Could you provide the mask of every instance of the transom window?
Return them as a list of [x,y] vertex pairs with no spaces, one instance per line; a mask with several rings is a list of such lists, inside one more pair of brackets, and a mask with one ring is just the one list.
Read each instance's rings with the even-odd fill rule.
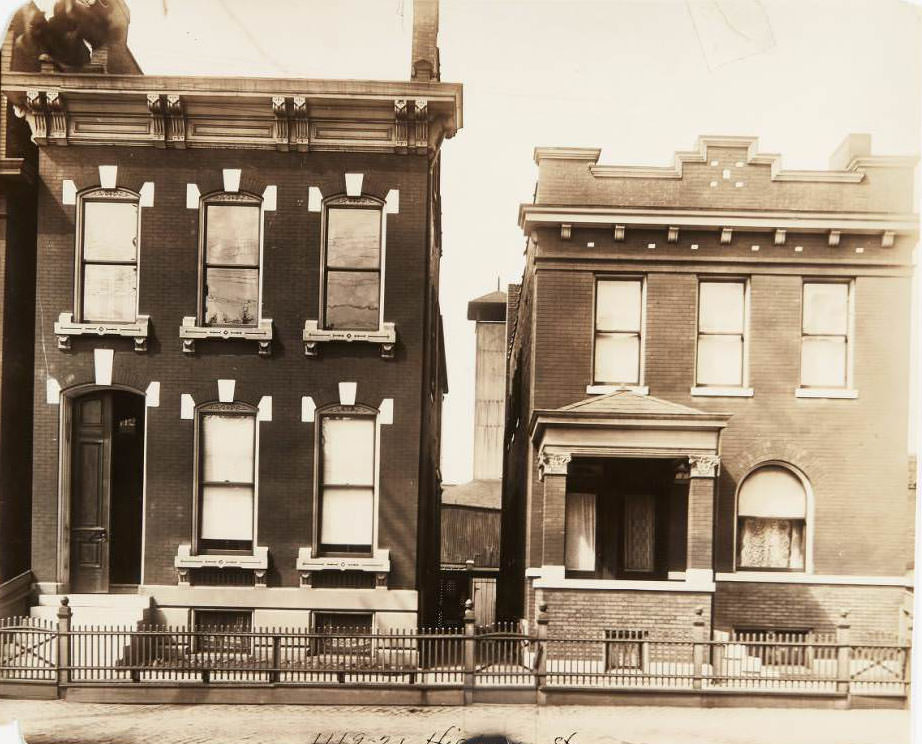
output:
[[851,285],[847,282],[805,282],[803,286],[803,299],[801,365],[801,383],[802,387],[844,388],[849,386],[849,325]]
[[741,569],[786,570],[805,570],[807,511],[807,496],[803,481],[787,468],[777,465],[767,465],[759,468],[745,478],[739,492],[737,535],[737,567]]
[[322,322],[325,329],[376,330],[380,327],[381,311],[381,271],[384,210],[381,203],[366,197],[356,198],[342,197],[328,203],[325,212],[325,248],[323,316]]
[[198,418],[198,457],[199,461],[198,512],[198,546],[200,552],[252,551],[254,535],[254,518],[256,458],[256,410],[240,404],[212,404],[201,409]]
[[138,197],[130,192],[119,190],[98,190],[87,193],[80,199],[80,214],[76,316],[81,322],[135,322],[137,317],[138,259],[138,244],[140,213]]
[[742,386],[744,381],[746,306],[746,285],[744,281],[700,281],[699,286],[697,361],[696,368],[696,383],[700,386],[724,386],[735,387]]
[[256,326],[259,320],[260,308],[260,257],[261,205],[258,198],[242,194],[220,194],[208,198],[203,204],[203,256],[201,304],[200,310],[203,324],[211,326]]
[[371,554],[374,534],[374,505],[376,462],[376,418],[372,415],[325,414],[320,419],[320,470],[318,543],[321,553]]
[[640,380],[643,303],[643,283],[641,278],[631,279],[599,279],[596,285],[596,293],[593,382],[597,384],[639,384]]

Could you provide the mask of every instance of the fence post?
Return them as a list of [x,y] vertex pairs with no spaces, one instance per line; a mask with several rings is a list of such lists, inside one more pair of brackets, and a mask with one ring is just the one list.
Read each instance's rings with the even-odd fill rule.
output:
[[473,703],[473,693],[475,677],[475,618],[472,599],[468,599],[465,603],[464,624],[464,676],[463,689],[465,706]]
[[272,636],[271,663],[272,671],[270,672],[269,681],[273,683],[278,683],[280,680],[280,671],[281,655],[280,651],[281,639],[279,635],[276,634]]
[[837,623],[836,628],[837,660],[837,678],[836,689],[839,694],[849,694],[851,672],[850,667],[851,656],[850,635],[850,624],[847,620],[848,611],[843,610]]
[[[71,646],[70,638],[72,614],[72,610],[69,606],[69,599],[66,595],[61,600],[57,613],[58,622],[57,633],[57,686],[65,685],[71,681],[71,656],[70,652]],[[59,698],[61,694],[60,688],[58,692]]]
[[701,689],[707,641],[705,625],[705,620],[703,616],[704,610],[703,606],[695,608],[695,617],[693,623],[693,631],[692,635],[693,645],[693,672],[692,687],[697,690]]
[[534,666],[534,670],[536,693],[536,702],[543,705],[546,701],[544,687],[546,683],[547,663],[547,642],[549,617],[547,611],[548,607],[545,602],[538,606],[538,613],[536,618],[537,632]]

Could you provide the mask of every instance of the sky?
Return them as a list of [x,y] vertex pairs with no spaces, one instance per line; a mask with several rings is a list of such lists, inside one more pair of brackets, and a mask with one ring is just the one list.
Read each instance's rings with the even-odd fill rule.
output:
[[[825,168],[831,152],[848,132],[871,132],[874,154],[918,154],[922,121],[922,10],[918,3],[871,0],[441,0],[439,41],[443,81],[464,83],[464,129],[442,145],[443,251],[441,299],[446,339],[450,391],[445,401],[442,473],[446,483],[464,482],[472,476],[474,347],[473,324],[466,320],[466,301],[521,278],[524,237],[516,222],[519,203],[531,201],[537,172],[532,157],[534,146],[601,146],[603,163],[669,165],[676,150],[692,149],[699,134],[756,135],[762,152],[781,153],[787,169]],[[132,14],[129,44],[145,73],[405,79],[409,76],[413,0],[127,0]]]

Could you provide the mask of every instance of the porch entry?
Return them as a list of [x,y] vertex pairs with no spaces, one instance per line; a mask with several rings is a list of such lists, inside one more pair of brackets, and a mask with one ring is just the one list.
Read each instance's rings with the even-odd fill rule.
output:
[[140,583],[145,400],[143,395],[123,391],[107,390],[88,393],[73,400],[71,421],[70,526],[70,591],[77,593],[106,593],[115,585]]
[[676,461],[668,459],[599,458],[574,458],[569,468],[565,501],[565,565],[567,576],[575,578],[619,579],[666,579],[670,561],[670,541],[671,533],[684,529],[687,488],[675,483]]

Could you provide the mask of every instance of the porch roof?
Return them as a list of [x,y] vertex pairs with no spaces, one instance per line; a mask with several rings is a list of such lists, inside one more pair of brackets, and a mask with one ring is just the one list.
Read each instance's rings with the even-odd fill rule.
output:
[[[632,447],[621,437],[622,446],[627,445],[632,449],[635,447],[645,448],[644,442],[656,450],[664,446],[670,449],[673,447],[712,450],[716,448],[718,432],[725,428],[732,414],[705,411],[625,389],[598,395],[554,409],[537,409],[533,412],[530,424],[531,440],[540,446],[544,444],[573,445],[584,441],[589,446],[590,440],[600,446],[607,437],[602,432],[606,430],[632,430],[635,434],[645,430],[659,433],[653,440],[640,436]],[[691,434],[693,432],[707,433],[706,444],[700,438],[680,436],[677,440],[664,440],[662,435],[671,431]],[[552,429],[556,434],[548,436]]]

